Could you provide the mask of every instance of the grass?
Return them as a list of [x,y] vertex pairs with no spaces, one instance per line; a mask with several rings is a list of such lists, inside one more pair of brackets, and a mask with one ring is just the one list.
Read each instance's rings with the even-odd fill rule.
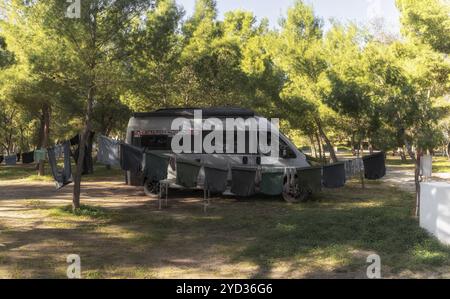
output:
[[[5,221],[11,217],[0,219],[0,245],[0,264],[11,277],[65,277],[65,256],[70,253],[80,254],[82,261],[82,277],[87,278],[141,278],[212,277],[245,278],[288,277],[365,277],[367,256],[373,252],[381,256],[383,277],[423,277],[448,275],[450,267],[450,247],[443,245],[419,227],[418,220],[412,216],[415,196],[386,186],[378,181],[367,181],[367,189],[362,189],[355,179],[340,189],[328,189],[315,195],[311,201],[299,204],[288,204],[276,197],[258,197],[237,200],[229,197],[215,198],[205,215],[200,204],[192,199],[201,199],[201,193],[171,192],[169,200],[170,207],[159,212],[155,201],[145,200],[140,189],[127,189],[127,196],[111,193],[107,197],[83,198],[86,204],[73,213],[71,206],[56,207],[47,204],[54,198],[18,200],[14,204],[26,206],[13,215],[21,222],[12,227]],[[101,166],[96,166],[98,170],[92,180],[106,181],[111,175]],[[390,157],[387,164],[403,165]],[[446,168],[447,162],[440,160]]]
[[[38,181],[45,181],[49,182],[54,180],[53,179],[49,165],[46,163],[45,165],[44,176],[39,176],[35,164],[23,165],[25,164],[19,164],[12,166],[0,165],[0,180],[15,180]],[[117,168],[107,169],[106,166],[99,164],[94,164],[94,172],[95,173],[83,176],[83,181],[94,181],[99,179],[118,179],[123,177],[123,171]],[[72,171],[76,170],[75,169],[75,164],[72,164]],[[63,163],[59,162],[59,167],[63,167]]]
[[[435,156],[433,159],[432,169],[433,173],[443,173],[450,172],[450,160],[445,157]],[[402,161],[398,156],[394,157],[390,155],[387,156],[386,164],[389,166],[396,168],[401,168],[408,169],[406,168],[414,169],[415,165],[411,159],[409,159],[406,161]]]
[[51,209],[49,216],[54,217],[61,217],[63,218],[69,216],[77,216],[86,217],[94,219],[104,219],[108,218],[108,215],[104,209],[87,205],[81,205],[80,208],[73,210],[73,209],[71,205],[67,205],[67,206],[55,208]]

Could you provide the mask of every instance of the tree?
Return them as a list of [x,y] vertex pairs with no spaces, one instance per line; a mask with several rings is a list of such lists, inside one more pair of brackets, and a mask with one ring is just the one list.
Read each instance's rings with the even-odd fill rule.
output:
[[[65,66],[65,71],[55,74],[55,81],[64,82],[68,85],[72,86],[81,93],[83,105],[85,109],[83,115],[84,123],[80,141],[80,148],[78,161],[84,161],[85,147],[88,135],[92,128],[93,113],[96,103],[96,95],[98,90],[110,85],[117,84],[122,80],[121,73],[113,72],[116,68],[116,62],[124,60],[129,54],[124,46],[127,42],[132,23],[140,21],[143,14],[151,5],[150,1],[139,0],[131,1],[127,0],[109,1],[102,1],[98,0],[81,2],[80,18],[67,18],[64,13],[68,10],[68,5],[64,2],[54,0],[33,2],[29,11],[34,20],[40,20],[39,24],[47,40],[63,48],[63,54],[56,57],[58,66]],[[83,163],[78,163],[74,175],[73,208],[77,210],[80,206],[80,196],[81,176]]]
[[[290,120],[297,123],[301,120],[303,123],[301,126],[309,131],[313,127],[317,132],[317,136],[326,143],[332,161],[336,162],[337,158],[332,144],[325,131],[327,123],[336,115],[328,106],[324,104],[322,94],[328,83],[325,72],[326,68],[326,62],[323,56],[322,39],[322,22],[314,14],[312,8],[301,1],[296,1],[294,5],[288,11],[287,18],[282,21],[282,28],[277,41],[273,43],[274,61],[285,73],[287,79],[281,94],[284,104],[290,112],[288,116]],[[298,115],[302,115],[300,120]]]
[[177,105],[177,94],[179,90],[179,82],[177,82],[177,76],[181,70],[179,59],[181,53],[182,45],[181,47],[182,38],[179,32],[179,27],[183,12],[181,8],[177,6],[174,0],[161,0],[156,3],[155,9],[146,12],[146,17],[143,23],[136,24],[133,28],[129,45],[129,51],[134,54],[130,56],[130,66],[127,71],[128,76],[133,79],[125,87],[122,93],[122,101],[131,109],[135,111],[146,111],[154,109],[156,107]]
[[[50,145],[50,129],[52,110],[56,105],[60,104],[64,97],[76,100],[76,91],[64,82],[56,80],[60,73],[65,72],[65,65],[60,63],[63,58],[65,49],[58,39],[47,38],[44,24],[42,22],[41,13],[38,8],[40,4],[31,4],[21,1],[12,1],[0,4],[5,16],[0,23],[1,28],[9,50],[14,53],[15,63],[3,72],[3,95],[16,104],[16,107],[31,113],[33,117],[39,120],[39,127],[36,146],[40,148],[45,148]],[[44,160],[39,165],[39,174],[44,175]]]
[[428,44],[436,51],[448,54],[450,53],[450,4],[444,0],[431,0],[427,1],[415,0],[397,0],[397,6],[401,13],[402,33],[414,43]]

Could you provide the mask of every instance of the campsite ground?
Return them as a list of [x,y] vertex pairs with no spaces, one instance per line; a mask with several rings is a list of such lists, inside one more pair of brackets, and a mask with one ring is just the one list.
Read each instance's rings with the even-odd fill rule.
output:
[[[368,182],[367,189],[362,190],[358,181],[351,181],[345,188],[325,191],[315,196],[312,201],[300,204],[287,204],[279,198],[257,197],[243,200],[227,197],[215,198],[207,213],[203,213],[200,200],[203,194],[188,192],[171,192],[168,209],[158,210],[156,201],[145,196],[142,189],[123,185],[121,171],[106,171],[103,166],[96,166],[95,175],[86,177],[82,190],[82,201],[86,206],[80,215],[74,215],[64,208],[70,204],[71,187],[56,191],[49,177],[38,178],[31,167],[12,167],[0,166],[0,278],[64,278],[67,266],[66,257],[70,254],[80,254],[83,278],[205,278],[214,277],[237,278],[267,277],[282,278],[366,278],[367,256],[372,253],[380,254],[382,266],[382,276],[388,278],[411,277],[450,277],[450,247],[443,246],[419,228],[417,220],[413,216],[414,196],[409,192],[401,190],[395,180]],[[411,173],[413,165],[403,164],[396,158],[388,157],[389,171],[402,169],[406,174]],[[445,173],[450,170],[450,162],[438,159],[435,171]]]

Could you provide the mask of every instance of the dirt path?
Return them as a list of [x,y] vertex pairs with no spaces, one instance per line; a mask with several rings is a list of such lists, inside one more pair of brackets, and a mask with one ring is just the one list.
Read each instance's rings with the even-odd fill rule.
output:
[[[398,167],[392,166],[387,168],[386,176],[381,180],[390,186],[399,188],[404,191],[411,192],[415,192],[414,171],[413,169],[402,167]],[[434,173],[430,181],[439,181],[450,182],[450,173]]]

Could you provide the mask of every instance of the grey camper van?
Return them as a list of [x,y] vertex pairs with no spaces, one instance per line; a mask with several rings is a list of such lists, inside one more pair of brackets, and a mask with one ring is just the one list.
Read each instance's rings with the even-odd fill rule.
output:
[[[239,118],[246,119],[250,118],[263,119],[250,110],[238,108],[172,108],[157,110],[153,112],[139,113],[135,113],[129,121],[126,136],[126,143],[136,146],[143,147],[148,151],[156,153],[169,155],[173,154],[171,146],[172,139],[178,131],[172,130],[172,123],[176,118],[194,119],[194,111],[201,110],[203,119],[214,118],[224,121],[230,118]],[[200,153],[180,154],[184,159],[196,161],[201,163],[220,164],[225,164],[229,166],[250,165],[273,165],[278,167],[295,168],[310,167],[304,154],[298,150],[294,144],[285,136],[279,132],[279,157],[273,157],[258,153],[245,153],[232,154],[226,153],[214,154]],[[126,175],[126,180],[129,185],[138,186],[144,185],[145,190],[148,195],[156,194],[159,187],[150,182],[141,174],[133,174],[129,172]],[[175,176],[175,171],[169,165],[168,174],[169,178]],[[201,170],[197,181],[201,185],[203,179]]]

